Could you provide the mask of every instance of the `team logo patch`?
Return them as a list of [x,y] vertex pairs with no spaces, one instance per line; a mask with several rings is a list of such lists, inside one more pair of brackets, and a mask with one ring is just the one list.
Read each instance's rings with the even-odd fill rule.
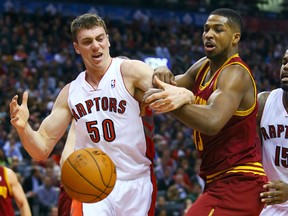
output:
[[114,88],[116,87],[116,81],[117,80],[113,79],[111,81],[111,87]]

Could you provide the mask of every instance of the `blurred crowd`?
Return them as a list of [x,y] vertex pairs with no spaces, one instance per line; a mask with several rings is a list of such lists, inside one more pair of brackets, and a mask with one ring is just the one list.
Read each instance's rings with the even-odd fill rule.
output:
[[[1,29],[0,34],[0,164],[10,167],[17,173],[35,215],[42,216],[57,214],[57,198],[59,193],[60,177],[60,171],[59,162],[65,141],[65,137],[59,142],[48,159],[40,162],[33,161],[23,148],[16,132],[10,123],[9,110],[9,104],[12,97],[17,94],[21,97],[24,90],[28,90],[29,94],[30,123],[34,129],[38,128],[39,123],[51,110],[55,98],[63,86],[76,77],[83,68],[81,58],[76,54],[72,45],[69,29],[71,20],[75,17],[64,16],[59,13],[52,13],[48,10],[45,14],[36,11],[32,14],[19,11],[8,10],[1,13],[0,18]],[[192,131],[167,114],[155,115],[155,145],[157,153],[155,159],[155,170],[158,182],[158,188],[157,215],[182,216],[186,208],[192,205],[202,191],[204,185],[198,174],[200,161],[194,148]],[[180,25],[176,20],[169,19],[165,22],[156,23],[148,18],[140,18],[136,16],[132,22],[115,21],[105,17],[106,24],[108,28],[112,56],[125,56],[135,59],[139,59],[143,56],[152,55],[159,57],[165,57],[171,59],[171,70],[175,75],[183,73],[187,69],[197,60],[204,56],[201,37],[202,29],[188,22]],[[252,69],[257,83],[258,90],[261,91],[274,89],[278,84],[279,69],[282,55],[288,47],[288,38],[281,34],[244,31],[240,44],[240,55]]]

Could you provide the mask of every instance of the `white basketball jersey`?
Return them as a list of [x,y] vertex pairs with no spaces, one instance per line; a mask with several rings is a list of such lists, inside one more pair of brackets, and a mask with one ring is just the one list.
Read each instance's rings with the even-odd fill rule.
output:
[[99,84],[96,90],[85,80],[85,71],[79,74],[77,78],[71,82],[69,92],[68,103],[72,113],[76,121],[76,141],[75,150],[86,147],[95,147],[100,149],[110,156],[116,166],[117,174],[117,179],[127,180],[136,178],[142,176],[146,176],[150,174],[150,167],[152,159],[147,157],[147,149],[152,148],[147,146],[144,132],[142,119],[140,113],[139,103],[128,92],[124,84],[120,69],[120,65],[125,60],[117,58],[113,58],[112,62]]
[[[263,166],[269,180],[277,180],[279,179],[287,183],[288,183],[288,115],[285,109],[282,100],[283,90],[279,88],[272,91],[268,97],[264,108],[262,117],[260,125],[260,131],[261,131],[263,147],[262,146],[263,158]],[[283,204],[269,206],[262,211],[261,215],[270,216],[274,215],[281,216],[288,216],[288,201]]]

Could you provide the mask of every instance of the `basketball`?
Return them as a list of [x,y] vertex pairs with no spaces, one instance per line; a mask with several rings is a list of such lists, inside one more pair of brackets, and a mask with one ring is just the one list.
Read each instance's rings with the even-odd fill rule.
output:
[[84,148],[76,151],[71,154],[64,162],[61,171],[61,182],[64,188],[66,193],[72,198],[80,202],[89,203],[94,203],[100,201],[104,199],[110,194],[114,187],[116,180],[116,168],[113,162],[107,154],[100,150],[95,148]]

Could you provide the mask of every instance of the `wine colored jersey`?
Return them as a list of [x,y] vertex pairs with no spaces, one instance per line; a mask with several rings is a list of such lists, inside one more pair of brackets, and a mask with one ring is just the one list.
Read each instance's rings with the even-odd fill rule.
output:
[[[228,59],[215,73],[207,83],[203,84],[206,76],[210,69],[208,59],[200,68],[195,81],[195,85],[192,90],[196,98],[196,104],[202,105],[206,104],[211,94],[216,90],[218,78],[224,68],[230,65],[239,65],[244,68],[250,76],[254,87],[255,101],[253,105],[250,109],[243,111],[236,111],[220,132],[213,136],[209,136],[199,132],[200,131],[194,131],[194,140],[196,147],[200,154],[202,161],[200,172],[200,176],[208,183],[225,173],[247,173],[247,172],[261,175],[265,175],[261,163],[261,149],[260,140],[258,137],[256,127],[257,101],[257,96],[256,85],[250,69],[241,59],[238,54],[236,54]],[[241,82],[241,77],[239,77],[239,82]]]
[[14,216],[14,211],[12,201],[13,200],[11,187],[10,186],[7,174],[7,171],[5,167],[0,166],[0,215],[10,216]]

